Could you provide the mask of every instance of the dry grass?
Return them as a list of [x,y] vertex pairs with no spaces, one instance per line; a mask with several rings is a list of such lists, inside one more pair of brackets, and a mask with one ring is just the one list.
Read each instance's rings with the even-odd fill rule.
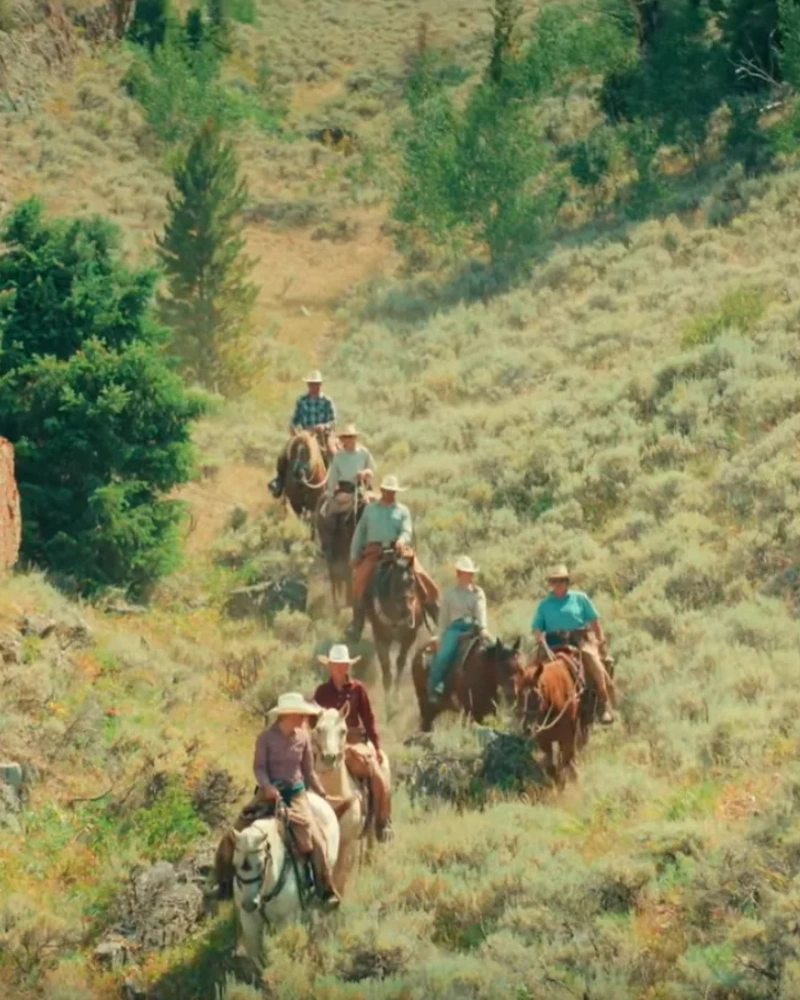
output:
[[[118,996],[118,976],[99,973],[86,958],[126,869],[147,855],[112,822],[102,838],[86,836],[101,820],[70,801],[135,787],[153,767],[171,770],[189,789],[208,766],[227,767],[244,790],[261,706],[283,685],[313,687],[316,650],[339,635],[343,622],[324,608],[320,563],[314,567],[313,615],[282,614],[270,626],[230,623],[221,612],[227,592],[247,571],[304,571],[310,555],[304,531],[277,512],[265,489],[303,369],[321,363],[344,418],[357,418],[382,468],[407,479],[424,562],[444,581],[453,555],[467,549],[483,567],[493,626],[505,636],[526,632],[546,564],[567,560],[601,607],[619,660],[620,722],[592,742],[578,787],[533,806],[512,802],[458,817],[444,804],[423,812],[397,793],[397,842],[360,875],[339,924],[282,930],[272,942],[265,984],[275,1000],[552,997],[787,1000],[798,984],[790,926],[797,903],[798,621],[797,449],[800,415],[796,337],[800,224],[795,211],[800,175],[787,173],[748,192],[742,214],[728,226],[707,227],[699,214],[641,224],[625,237],[558,251],[525,286],[485,304],[451,304],[433,279],[402,280],[385,231],[385,179],[352,172],[364,162],[311,144],[240,137],[254,204],[268,210],[249,226],[270,368],[252,396],[230,403],[197,428],[205,476],[182,492],[194,512],[185,568],[161,586],[147,614],[124,621],[91,607],[77,609],[35,575],[13,577],[0,585],[0,634],[33,609],[70,621],[78,611],[94,631],[95,644],[77,651],[27,640],[23,664],[2,667],[0,753],[22,757],[40,768],[23,837],[5,836],[0,851],[0,981],[9,996],[74,1000]],[[137,109],[118,91],[126,56],[85,54],[77,72],[32,115],[3,114],[0,186],[13,198],[41,192],[56,212],[102,211],[118,218],[133,252],[144,253],[163,218],[166,177]],[[268,40],[271,67],[292,93],[289,125],[298,131],[329,119],[353,123],[373,152],[389,133],[397,103],[396,81],[421,11],[413,4],[307,2],[260,6],[257,27],[241,27],[238,72],[251,73],[256,43]],[[464,0],[456,7],[431,2],[434,38],[471,66],[490,26],[483,3]],[[155,983],[170,969],[187,996],[215,997],[211,980],[196,986],[197,955],[214,956],[216,924],[209,936],[168,954],[142,957],[136,975]],[[417,724],[408,689],[397,706],[378,705],[393,759],[407,754],[399,743]],[[344,244],[312,237],[316,228],[341,218],[361,225]],[[244,528],[227,527],[234,507],[249,511]],[[39,903],[43,896],[57,903],[58,922]],[[367,99],[379,101],[379,113],[360,116]],[[224,1000],[251,997],[231,983]],[[441,735],[444,742],[466,739],[456,727]]]

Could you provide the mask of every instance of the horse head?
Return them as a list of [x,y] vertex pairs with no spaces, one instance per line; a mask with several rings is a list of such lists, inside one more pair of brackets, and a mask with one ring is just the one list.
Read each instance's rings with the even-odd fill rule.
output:
[[289,467],[294,478],[300,482],[307,481],[312,473],[312,436],[306,432],[298,432],[292,439],[289,445],[287,455]]
[[347,730],[346,720],[349,712],[349,703],[345,703],[341,710],[333,709],[325,709],[318,718],[312,733],[312,738],[316,760],[320,770],[337,770],[343,763],[346,744]]
[[392,625],[405,625],[413,629],[418,624],[415,609],[416,581],[413,569],[413,555],[406,555],[392,550],[386,551],[378,568],[377,579],[377,596],[381,611]]
[[272,877],[273,857],[271,842],[271,833],[277,830],[277,825],[274,819],[258,821],[241,832],[234,832],[235,847],[233,860],[234,874],[238,903],[245,912],[253,913],[258,910],[264,885]]

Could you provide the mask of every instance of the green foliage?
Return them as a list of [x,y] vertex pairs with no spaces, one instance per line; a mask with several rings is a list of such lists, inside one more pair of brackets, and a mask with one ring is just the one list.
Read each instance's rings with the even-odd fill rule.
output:
[[211,121],[199,131],[174,173],[176,193],[168,197],[169,220],[163,235],[158,241],[159,253],[166,272],[170,296],[162,301],[162,315],[175,332],[175,349],[189,375],[208,386],[217,386],[225,393],[241,388],[254,375],[253,360],[249,348],[248,323],[258,291],[246,278],[254,263],[244,253],[241,214],[247,199],[244,181],[240,180],[234,147],[222,137],[219,127]]
[[0,0],[0,32],[10,33],[14,29],[16,22],[13,0]]
[[164,45],[172,18],[172,7],[171,0],[137,0],[133,19],[128,32],[128,38],[136,44],[145,46],[152,52],[159,46]]
[[682,337],[682,346],[689,347],[711,343],[722,334],[729,331],[743,335],[747,335],[761,318],[766,310],[767,302],[763,292],[757,289],[749,289],[745,288],[734,291],[725,296],[716,309],[692,321],[686,328]]
[[160,353],[165,332],[153,323],[150,308],[155,282],[154,271],[130,271],[120,260],[117,231],[105,220],[46,221],[37,201],[20,204],[6,222],[2,235],[8,249],[0,259],[0,333],[4,347],[0,360],[0,421],[17,450],[17,473],[23,503],[23,557],[75,580],[83,591],[114,585],[140,589],[176,565],[182,507],[164,496],[191,473],[190,424],[204,410],[200,400],[189,396]]
[[133,839],[142,855],[152,860],[177,861],[205,831],[206,827],[195,811],[189,794],[176,778],[168,781],[149,804],[141,807],[131,816],[126,828],[127,835]]
[[[212,119],[231,127],[248,121],[266,132],[276,128],[282,112],[276,104],[266,105],[256,94],[228,85],[218,78],[224,51],[220,46],[218,30],[202,21],[202,29],[192,21],[190,25],[190,39],[177,33],[168,35],[166,41],[152,52],[139,52],[126,77],[125,84],[128,91],[142,106],[149,124],[160,140],[166,143],[189,143],[205,122]],[[205,39],[195,48],[196,35]]]

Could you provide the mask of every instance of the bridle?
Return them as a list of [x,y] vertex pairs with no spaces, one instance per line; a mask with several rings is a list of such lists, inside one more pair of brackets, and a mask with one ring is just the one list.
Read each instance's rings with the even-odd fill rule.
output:
[[[406,620],[398,622],[389,617],[383,607],[383,603],[377,594],[374,601],[375,613],[384,626],[394,628],[405,627],[412,631],[416,631],[418,624],[413,589],[414,580],[408,563],[404,560],[407,564],[401,569],[405,581],[407,573],[411,584],[411,591],[404,601],[406,612]],[[396,603],[395,582],[396,570],[401,568],[401,563],[396,554],[392,551],[381,561],[389,575],[389,592],[388,599],[391,607]]]

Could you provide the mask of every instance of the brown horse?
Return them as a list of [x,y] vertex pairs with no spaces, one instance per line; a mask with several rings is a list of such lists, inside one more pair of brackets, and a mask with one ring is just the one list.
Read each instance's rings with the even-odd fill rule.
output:
[[[577,750],[585,745],[589,729],[584,730],[581,705],[584,688],[581,671],[571,652],[565,650],[556,654],[552,660],[534,664],[519,671],[513,680],[518,710],[523,718],[526,729],[530,729],[545,757],[545,771],[562,788],[565,776],[572,780],[577,778],[574,758]],[[554,750],[557,744],[559,749],[559,766],[555,765]]]
[[413,553],[399,553],[393,548],[384,550],[381,560],[376,568],[365,605],[366,616],[370,623],[382,672],[384,690],[387,696],[392,692],[391,648],[393,643],[400,644],[396,662],[394,685],[396,691],[399,686],[409,652],[415,641],[420,628],[426,623],[423,601],[413,567],[414,559]]
[[286,449],[286,456],[284,494],[294,513],[301,517],[311,515],[316,510],[327,476],[325,453],[316,436],[309,431],[299,431],[290,439]]
[[431,731],[434,719],[444,711],[461,711],[479,723],[485,718],[495,712],[500,691],[511,703],[514,699],[514,677],[523,670],[520,655],[521,638],[517,638],[513,645],[505,646],[499,638],[493,644],[485,645],[477,634],[467,636],[463,641],[469,644],[462,662],[448,677],[443,698],[433,706],[428,699],[427,689],[428,671],[424,649],[417,651],[412,664],[412,674],[424,733]]
[[[359,487],[351,497],[352,505],[341,512],[332,515],[324,510],[322,501],[316,511],[316,526],[318,539],[327,563],[334,605],[337,609],[343,606],[353,606],[353,591],[352,571],[350,561],[350,549],[356,525],[366,505],[363,490]],[[335,499],[331,498],[327,503],[336,503]]]

